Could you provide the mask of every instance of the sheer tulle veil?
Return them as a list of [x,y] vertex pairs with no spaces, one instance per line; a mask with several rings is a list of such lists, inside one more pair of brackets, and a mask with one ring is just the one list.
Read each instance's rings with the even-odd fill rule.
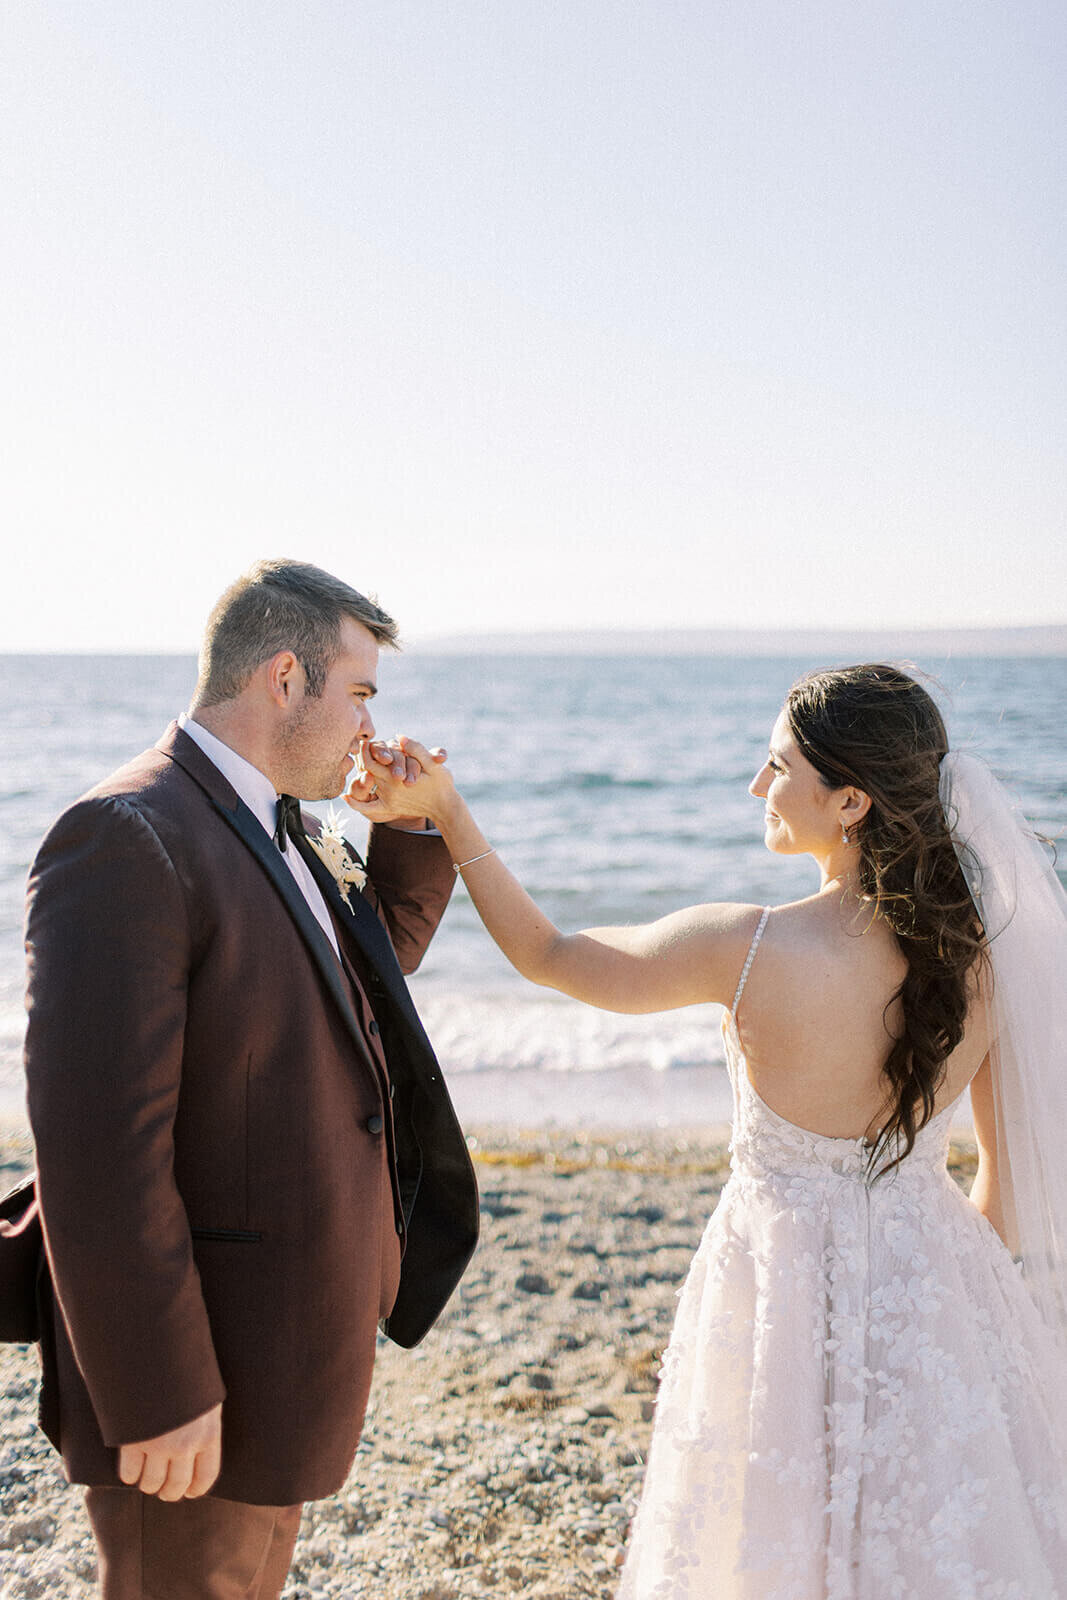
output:
[[[969,753],[952,751],[942,760],[941,799],[957,853],[987,938],[992,980],[988,990],[999,1175],[1010,1241],[1037,1306],[1067,1352],[1067,897],[1044,846],[1029,828],[1009,795],[982,760]],[[1058,1397],[1067,1411],[1067,1396]]]

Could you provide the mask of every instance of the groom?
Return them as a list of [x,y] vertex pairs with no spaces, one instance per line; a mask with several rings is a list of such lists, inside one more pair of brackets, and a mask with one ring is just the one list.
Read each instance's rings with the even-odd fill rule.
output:
[[44,1289],[42,1421],[74,1481],[85,1484],[106,1600],[276,1600],[286,1578],[304,1500],[331,1494],[345,1481],[360,1437],[379,1323],[403,1346],[421,1339],[453,1290],[475,1247],[478,1207],[473,1171],[438,1068],[401,976],[418,966],[455,880],[443,840],[420,825],[392,825],[383,795],[364,874],[333,845],[320,853],[290,794],[314,801],[340,794],[371,724],[379,646],[395,644],[396,626],[380,608],[333,576],[305,563],[262,561],[221,596],[207,624],[193,706],[157,743],[66,811],[44,841],[29,880],[27,1081],[51,1284]]

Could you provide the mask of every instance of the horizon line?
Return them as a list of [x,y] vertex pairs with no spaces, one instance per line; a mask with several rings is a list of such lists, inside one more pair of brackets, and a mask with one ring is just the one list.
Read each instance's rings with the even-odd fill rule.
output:
[[[613,653],[631,646],[634,641],[658,641],[668,654],[733,653],[770,657],[790,655],[823,641],[822,647],[878,641],[896,651],[909,647],[925,652],[952,652],[961,646],[981,647],[980,654],[997,654],[989,646],[1013,644],[1015,648],[1002,651],[1007,656],[1020,655],[1067,656],[1067,621],[1051,623],[934,626],[807,626],[766,628],[639,626],[510,629],[424,634],[401,642],[402,652],[486,653],[496,648],[516,651],[576,649],[588,654],[596,647],[610,646]],[[31,656],[76,658],[195,657],[197,645],[164,649],[137,647],[71,649],[37,646],[16,650],[0,650],[0,660]]]

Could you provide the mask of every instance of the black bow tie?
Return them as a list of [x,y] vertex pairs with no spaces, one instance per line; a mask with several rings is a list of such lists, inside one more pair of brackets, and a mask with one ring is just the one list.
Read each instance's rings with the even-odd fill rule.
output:
[[277,818],[275,836],[280,851],[285,852],[287,848],[287,837],[297,840],[305,837],[305,830],[301,819],[299,799],[282,793],[277,801]]

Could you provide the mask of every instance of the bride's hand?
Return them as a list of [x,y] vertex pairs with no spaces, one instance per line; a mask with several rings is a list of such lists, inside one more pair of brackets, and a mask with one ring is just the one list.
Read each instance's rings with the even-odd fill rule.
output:
[[344,800],[352,809],[372,822],[393,822],[407,825],[424,823],[427,817],[433,820],[434,805],[454,790],[451,775],[444,766],[448,752],[439,746],[429,751],[415,740],[401,736],[391,741],[365,741],[360,750],[361,760]]

